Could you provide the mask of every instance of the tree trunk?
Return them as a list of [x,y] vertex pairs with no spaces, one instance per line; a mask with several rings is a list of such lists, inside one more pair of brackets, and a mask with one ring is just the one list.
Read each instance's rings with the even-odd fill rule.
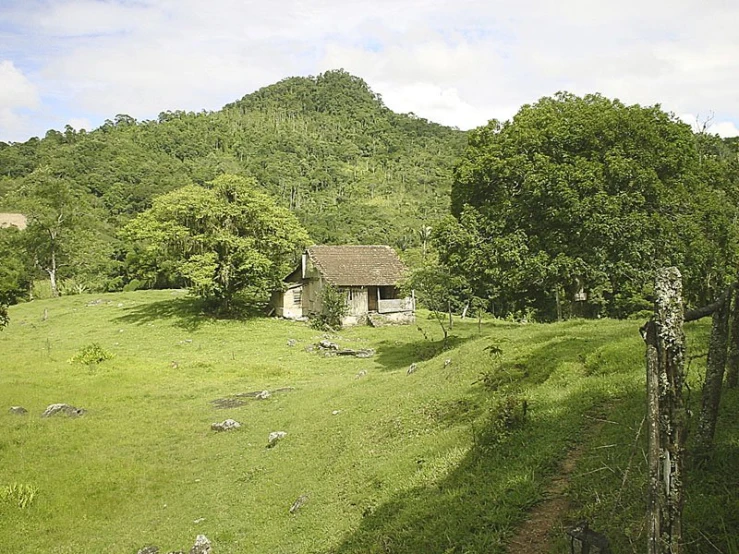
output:
[[728,388],[735,388],[739,383],[739,286],[734,289],[732,311],[731,318],[730,341],[730,348],[727,363],[727,374],[726,379]]
[[681,525],[683,501],[682,474],[683,467],[682,454],[685,436],[686,416],[682,395],[684,376],[684,347],[682,291],[681,276],[676,267],[659,271],[655,285],[656,297],[655,316],[645,327],[644,337],[647,344],[646,359],[647,368],[649,493],[648,502],[648,554],[681,554]]
[[702,392],[702,405],[696,435],[696,452],[699,457],[705,457],[711,453],[721,395],[723,379],[727,358],[729,307],[730,294],[723,294],[723,301],[713,314],[705,381]]
[[51,264],[47,271],[49,275],[50,279],[51,295],[55,298],[59,296],[57,281],[57,273],[56,254],[54,250],[52,250],[51,255]]
[[451,301],[448,301],[448,305],[447,306],[448,310],[449,324],[449,329],[452,330],[453,328],[453,321],[452,312]]

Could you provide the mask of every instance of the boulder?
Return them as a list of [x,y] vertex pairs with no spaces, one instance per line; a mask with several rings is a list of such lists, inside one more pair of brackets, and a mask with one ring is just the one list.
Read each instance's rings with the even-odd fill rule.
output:
[[211,424],[211,429],[218,432],[222,431],[226,431],[234,429],[237,429],[241,427],[241,423],[238,422],[232,419],[227,419],[220,423],[215,423]]
[[212,547],[211,542],[206,536],[202,535],[197,535],[195,543],[191,549],[190,548],[189,554],[211,554],[212,551],[211,548]]
[[326,350],[338,350],[340,349],[339,345],[328,340],[324,339],[325,340],[321,340],[318,344],[319,347]]
[[83,415],[87,411],[81,408],[77,408],[68,404],[62,403],[58,403],[49,405],[43,413],[41,417],[49,417],[60,414],[65,415],[69,417],[78,417]]
[[268,443],[267,448],[271,448],[275,446],[277,442],[278,442],[285,437],[287,433],[283,431],[276,431],[270,433],[268,437]]
[[12,406],[9,410],[10,414],[21,415],[25,415],[29,412],[24,407],[20,406]]
[[416,363],[412,363],[409,367],[407,371],[407,375],[409,375],[415,372],[417,368],[417,364]]
[[137,551],[137,554],[157,554],[159,553],[159,549],[157,546],[153,545],[148,545],[143,547]]

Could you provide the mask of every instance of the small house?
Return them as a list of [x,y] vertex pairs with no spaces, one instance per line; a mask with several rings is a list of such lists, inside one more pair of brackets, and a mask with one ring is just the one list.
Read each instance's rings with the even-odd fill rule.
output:
[[0,228],[11,227],[15,227],[20,230],[24,230],[27,226],[27,218],[23,214],[17,213],[0,213]]
[[293,319],[307,318],[321,312],[322,288],[328,284],[345,294],[348,311],[343,321],[344,325],[391,323],[411,323],[415,321],[415,301],[413,296],[403,296],[399,289],[399,283],[407,269],[390,246],[348,246],[312,246],[303,253],[301,263],[284,281],[284,290],[276,292],[273,297],[273,307],[278,316]]

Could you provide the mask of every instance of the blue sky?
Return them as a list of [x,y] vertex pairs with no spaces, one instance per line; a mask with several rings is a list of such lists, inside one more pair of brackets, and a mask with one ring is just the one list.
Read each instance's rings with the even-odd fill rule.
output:
[[120,113],[147,120],[166,110],[215,110],[249,92],[288,76],[314,74],[340,67],[365,79],[392,109],[466,129],[481,125],[491,118],[508,119],[523,105],[563,89],[580,95],[596,91],[627,103],[658,104],[690,123],[710,120],[711,130],[727,137],[739,134],[739,106],[735,100],[739,84],[739,4],[728,0],[680,1],[625,0],[619,3],[578,0],[543,1],[411,0],[125,0],[0,0],[0,141],[21,141],[67,125],[89,130]]

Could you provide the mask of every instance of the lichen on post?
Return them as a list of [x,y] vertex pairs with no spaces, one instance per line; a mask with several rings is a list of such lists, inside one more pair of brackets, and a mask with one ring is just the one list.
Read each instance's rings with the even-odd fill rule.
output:
[[683,500],[682,467],[683,450],[686,430],[686,415],[682,395],[684,379],[684,362],[685,340],[683,329],[683,311],[681,275],[677,268],[672,267],[658,271],[655,283],[656,296],[654,318],[646,324],[643,334],[646,344],[649,456],[649,505],[648,554],[679,554],[681,550],[681,524]]

